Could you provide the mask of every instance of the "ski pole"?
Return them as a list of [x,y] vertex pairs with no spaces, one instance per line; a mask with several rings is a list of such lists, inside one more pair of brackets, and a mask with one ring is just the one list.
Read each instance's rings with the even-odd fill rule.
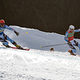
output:
[[64,45],[68,43],[60,43],[62,44],[57,44],[51,45],[43,46],[39,46],[42,48],[54,46]]

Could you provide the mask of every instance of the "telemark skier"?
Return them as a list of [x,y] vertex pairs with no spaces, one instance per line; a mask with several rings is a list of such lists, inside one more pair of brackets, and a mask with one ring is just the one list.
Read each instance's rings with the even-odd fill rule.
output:
[[80,32],[80,29],[76,30],[73,30],[76,28],[72,25],[70,25],[68,30],[65,35],[65,38],[64,38],[66,42],[67,40],[69,47],[72,49],[67,51],[72,55],[76,55],[76,50],[75,46],[77,46],[80,50],[80,44],[75,40],[74,39],[74,33],[76,32]]
[[12,28],[5,24],[5,22],[2,18],[0,21],[0,42],[2,42],[4,46],[9,48],[10,46],[8,44],[7,39],[9,41],[15,46],[20,49],[21,49],[23,48],[19,45],[13,40],[8,37],[4,32],[5,29],[10,29],[8,30],[14,31],[14,32],[18,37],[19,33],[17,32]]

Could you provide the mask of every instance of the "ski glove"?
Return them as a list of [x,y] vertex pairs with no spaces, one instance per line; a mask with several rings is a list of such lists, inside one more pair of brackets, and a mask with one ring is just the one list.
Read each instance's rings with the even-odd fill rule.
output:
[[18,32],[14,31],[14,32],[18,37],[19,33]]

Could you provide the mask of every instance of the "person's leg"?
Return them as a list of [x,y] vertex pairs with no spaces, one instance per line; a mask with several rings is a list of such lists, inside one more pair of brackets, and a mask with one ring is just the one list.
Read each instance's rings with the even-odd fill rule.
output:
[[6,35],[6,39],[9,41],[15,46],[20,49],[22,49],[22,47],[15,42],[15,41],[11,39]]
[[80,44],[75,40],[74,39],[75,46],[77,46],[80,50]]
[[9,46],[7,41],[4,41],[2,42],[5,47],[11,47]]
[[2,44],[6,47],[11,47],[7,44],[9,43],[5,40],[5,38],[3,34],[1,35],[0,36],[0,42],[2,42]]
[[76,48],[74,46],[74,41],[69,42],[68,44],[71,49],[71,50],[68,51],[72,54],[70,55],[75,55],[76,51]]

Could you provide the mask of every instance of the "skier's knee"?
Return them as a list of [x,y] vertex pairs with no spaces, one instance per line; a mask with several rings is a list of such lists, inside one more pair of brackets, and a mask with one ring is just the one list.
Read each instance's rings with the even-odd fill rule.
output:
[[8,45],[8,42],[3,42],[3,45]]
[[80,48],[80,44],[78,44],[79,50]]
[[76,53],[76,49],[72,49],[72,52],[75,53]]
[[11,43],[15,42],[7,36],[7,40],[11,42]]

